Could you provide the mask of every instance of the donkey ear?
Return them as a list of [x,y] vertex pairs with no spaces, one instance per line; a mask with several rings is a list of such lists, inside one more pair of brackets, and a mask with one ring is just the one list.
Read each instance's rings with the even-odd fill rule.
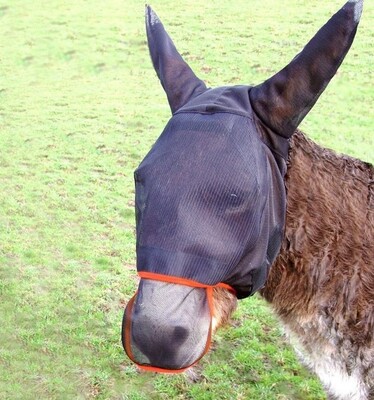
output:
[[341,64],[353,41],[362,12],[363,0],[349,0],[317,33],[300,53],[285,68],[263,83],[251,89],[250,94],[251,103],[254,109],[263,122],[280,135],[289,138],[303,119],[313,106]]
[[146,26],[149,50],[154,67],[164,89],[167,95],[170,106],[173,113],[179,109],[191,99],[207,89],[203,81],[197,78],[191,69],[178,52],[155,12],[148,6],[146,6]]

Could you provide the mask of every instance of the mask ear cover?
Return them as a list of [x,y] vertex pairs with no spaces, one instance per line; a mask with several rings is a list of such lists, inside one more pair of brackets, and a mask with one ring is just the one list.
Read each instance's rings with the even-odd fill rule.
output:
[[180,373],[194,365],[208,352],[211,343],[212,329],[212,319],[214,314],[213,287],[222,287],[235,293],[234,289],[223,283],[213,286],[204,285],[194,281],[154,273],[140,272],[141,279],[138,290],[128,303],[124,312],[122,328],[122,344],[127,355],[140,368],[148,371],[166,373]]

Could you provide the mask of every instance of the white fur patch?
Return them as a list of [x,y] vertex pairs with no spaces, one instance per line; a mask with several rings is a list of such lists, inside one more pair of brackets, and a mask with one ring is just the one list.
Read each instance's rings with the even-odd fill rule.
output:
[[338,399],[345,400],[360,400],[367,399],[366,394],[362,392],[363,386],[359,378],[355,373],[350,376],[346,373],[340,370],[339,366],[329,360],[323,359],[319,363],[315,365],[315,370],[325,387],[330,389],[330,392],[334,394]]
[[346,370],[344,360],[340,359],[334,351],[332,346],[327,345],[325,346],[322,345],[314,347],[312,352],[306,351],[299,339],[286,325],[283,325],[285,332],[298,356],[303,363],[318,376],[326,390],[338,400],[368,400],[368,395],[365,384],[361,380],[358,370],[353,371],[349,376]]

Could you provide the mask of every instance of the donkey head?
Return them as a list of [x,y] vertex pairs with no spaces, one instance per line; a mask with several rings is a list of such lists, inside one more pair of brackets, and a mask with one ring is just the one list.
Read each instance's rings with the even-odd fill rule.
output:
[[208,350],[212,328],[212,316],[214,312],[213,287],[220,287],[230,291],[239,299],[251,295],[265,284],[269,269],[279,251],[285,222],[286,198],[284,183],[289,139],[336,72],[352,43],[362,10],[363,0],[350,0],[322,27],[306,46],[285,68],[263,83],[255,87],[245,86],[223,87],[210,89],[196,76],[178,52],[159,19],[150,7],[146,7],[146,27],[152,62],[167,96],[173,115],[160,137],[135,172],[137,241],[137,268],[141,279],[138,291],[126,308],[123,327],[123,343],[128,356],[139,365],[159,371],[184,369],[196,362]]

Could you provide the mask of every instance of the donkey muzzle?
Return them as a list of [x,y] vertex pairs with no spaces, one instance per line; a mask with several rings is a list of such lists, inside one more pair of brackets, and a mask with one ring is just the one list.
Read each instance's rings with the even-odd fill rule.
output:
[[199,288],[147,279],[141,279],[137,293],[129,302],[124,313],[122,333],[122,340],[124,348],[129,358],[141,368],[159,372],[181,372],[196,363],[208,351],[211,339],[212,321],[212,307],[211,292],[210,288]]

